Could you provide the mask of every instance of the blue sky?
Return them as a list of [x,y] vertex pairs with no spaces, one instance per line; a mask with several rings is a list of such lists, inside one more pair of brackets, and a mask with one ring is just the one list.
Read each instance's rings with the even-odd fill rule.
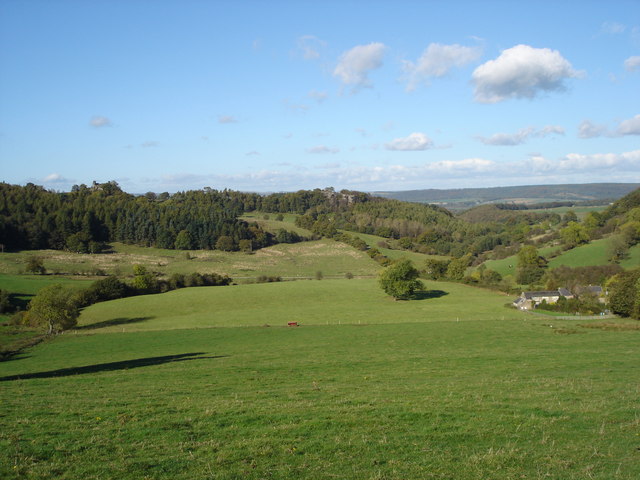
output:
[[34,183],[64,191],[76,184],[116,180],[126,191],[140,193],[210,188],[265,192],[330,187],[369,191],[594,182],[640,182],[640,2],[634,1],[293,1],[125,1],[3,0],[0,4],[0,159],[3,181],[16,184]]

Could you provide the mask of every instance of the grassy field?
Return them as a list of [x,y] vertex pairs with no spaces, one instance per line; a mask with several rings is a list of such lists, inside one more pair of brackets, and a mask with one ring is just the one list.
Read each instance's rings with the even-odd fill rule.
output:
[[[499,273],[504,277],[508,275],[516,276],[516,269],[518,261],[517,259],[517,255],[513,255],[503,259],[497,260],[489,260],[483,263],[487,266],[487,268],[495,271]],[[558,251],[559,247],[547,247],[538,249],[539,255],[546,257],[551,255]]]
[[[181,306],[174,294],[243,295],[251,308],[252,297],[272,301],[261,309],[266,318],[279,318],[287,303],[293,309],[299,301],[312,312],[317,305],[287,289],[325,288],[334,294],[324,298],[330,325],[243,327],[244,318],[220,298],[210,304],[209,317],[218,318],[218,310],[226,314],[219,324],[228,327],[129,332],[162,322],[162,308],[144,314],[155,318],[127,325],[127,332],[108,333],[110,327],[65,334],[0,365],[0,479],[329,479],[577,479],[635,479],[640,476],[638,386],[640,382],[637,322],[599,329],[585,328],[574,322],[528,316],[503,320],[474,317],[452,321],[451,313],[462,306],[461,294],[471,303],[471,288],[437,298],[396,303],[371,292],[375,307],[367,312],[367,324],[335,325],[331,303],[345,304],[340,293],[348,289],[354,298],[350,311],[369,310],[359,289],[371,289],[371,282],[343,280],[193,289],[163,295]],[[135,305],[117,301],[112,313],[121,318],[135,318]],[[192,326],[211,326],[204,315],[193,311]],[[449,316],[426,315],[419,323],[419,314],[430,311],[449,311]],[[161,295],[145,305],[164,302]],[[436,305],[446,299],[450,305]]]
[[[381,267],[365,254],[347,245],[331,240],[322,240],[292,244],[281,244],[259,250],[251,254],[213,250],[182,251],[151,248],[113,243],[113,253],[103,254],[79,254],[50,250],[34,252],[5,253],[0,256],[0,274],[15,275],[23,273],[27,257],[36,254],[43,258],[45,267],[49,273],[57,272],[66,276],[82,276],[93,279],[98,278],[93,274],[98,271],[119,276],[132,275],[132,265],[139,264],[146,266],[148,270],[164,275],[193,272],[226,274],[234,278],[255,278],[261,275],[272,275],[290,277],[315,277],[316,272],[321,271],[325,277],[344,277],[348,271],[357,276],[370,276],[376,274]],[[62,278],[62,275],[56,275],[52,278]]]
[[[588,244],[567,251],[550,259],[548,266],[550,268],[555,268],[562,265],[572,267],[605,265],[609,263],[607,259],[607,249],[609,238],[592,241]],[[489,260],[484,263],[488,268],[494,270],[501,274],[502,276],[511,275],[515,276],[517,264],[517,256],[513,255],[504,259],[498,260]],[[619,263],[622,267],[628,269],[640,266],[640,244],[630,248],[629,257]],[[539,249],[539,254],[543,256],[548,256],[558,251],[559,247],[549,247]]]
[[583,219],[588,213],[593,212],[603,212],[609,205],[603,205],[601,206],[586,206],[564,207],[549,208],[535,209],[527,210],[527,212],[548,213],[556,213],[563,216],[565,214],[570,210],[577,214],[579,219]]
[[[549,267],[552,268],[562,265],[566,265],[572,267],[598,265],[607,264],[609,238],[592,241],[588,244],[570,250],[556,257],[549,262]],[[636,245],[630,251],[629,257],[620,263],[623,268],[632,268],[640,266],[640,245]]]
[[[280,229],[284,229],[288,231],[293,231],[304,237],[311,237],[313,233],[308,230],[303,228],[297,227],[294,222],[299,215],[287,213],[281,214],[284,220],[280,221],[276,220],[276,216],[280,214],[271,213],[251,212],[243,214],[240,218],[248,222],[256,222],[265,230],[274,233]],[[268,217],[266,220],[264,216]]]
[[407,258],[411,260],[418,269],[423,268],[426,258],[446,259],[450,257],[435,255],[427,255],[415,252],[403,250],[398,250],[379,246],[380,242],[390,243],[389,239],[379,236],[354,232],[345,232],[362,239],[369,247],[376,248],[385,256],[394,260],[402,258]]
[[522,319],[526,314],[503,307],[513,299],[503,294],[458,284],[426,281],[427,290],[419,300],[397,302],[385,295],[373,279],[303,281],[218,287],[204,287],[184,289],[163,294],[129,298],[92,305],[81,314],[79,325],[92,332],[111,332],[229,326],[285,326],[289,322],[295,321],[304,325],[394,323],[495,319],[509,318]]

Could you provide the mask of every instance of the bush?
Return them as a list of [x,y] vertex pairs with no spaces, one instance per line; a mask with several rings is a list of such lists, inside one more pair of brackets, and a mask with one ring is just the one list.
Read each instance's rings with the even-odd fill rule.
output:
[[409,260],[401,260],[390,266],[381,272],[379,276],[379,285],[387,294],[397,299],[407,300],[418,290],[423,288],[423,284],[418,280],[419,272]]
[[55,284],[42,288],[31,301],[26,315],[28,324],[36,326],[47,326],[49,334],[53,333],[57,333],[75,326],[79,315],[79,310],[77,302],[77,295],[75,291],[59,284]]
[[282,280],[283,279],[279,276],[271,276],[261,275],[256,278],[256,282],[259,283],[264,283],[281,282]]
[[38,274],[42,275],[46,273],[46,268],[44,267],[44,263],[42,257],[36,256],[31,256],[27,258],[25,270],[28,273]]
[[10,297],[8,291],[0,289],[0,314],[3,314],[8,312],[12,310],[12,306],[10,302]]

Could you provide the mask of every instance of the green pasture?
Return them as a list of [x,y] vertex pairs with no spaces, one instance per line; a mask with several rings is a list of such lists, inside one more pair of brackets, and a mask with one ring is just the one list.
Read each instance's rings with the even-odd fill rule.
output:
[[79,320],[80,329],[91,333],[233,326],[283,326],[290,322],[298,322],[303,325],[395,323],[502,319],[507,318],[525,318],[526,314],[504,306],[513,299],[503,294],[453,283],[427,281],[425,291],[412,301],[395,301],[381,290],[374,279],[354,279],[350,280],[309,280],[290,282],[214,287],[202,287],[183,289],[162,294],[128,298],[92,305],[83,311]]
[[600,206],[583,206],[565,207],[547,208],[535,209],[527,210],[526,212],[549,213],[556,213],[560,215],[564,215],[570,210],[574,212],[579,219],[583,219],[588,213],[593,212],[601,212],[605,210],[610,205],[604,205]]
[[[547,247],[539,249],[539,254],[549,258],[548,268],[555,268],[562,265],[573,267],[605,265],[609,264],[607,247],[610,240],[608,237],[603,239],[595,240],[589,243],[556,255],[560,247]],[[507,275],[515,275],[517,264],[517,256],[516,255],[498,260],[489,260],[484,263],[487,267],[500,273],[503,277]],[[640,245],[636,245],[630,249],[628,258],[620,262],[621,267],[628,269],[640,266]]]
[[[488,260],[483,263],[487,268],[495,271],[499,273],[504,277],[508,275],[512,275],[515,276],[517,264],[518,262],[517,255],[513,255],[503,259],[495,260]],[[561,248],[558,246],[554,246],[550,247],[545,247],[538,249],[539,255],[548,258],[554,255]]]
[[259,250],[250,254],[238,252],[225,252],[217,250],[203,250],[183,251],[152,248],[113,243],[113,253],[97,254],[80,254],[52,250],[30,251],[0,254],[0,274],[17,275],[23,273],[27,257],[34,255],[41,257],[48,273],[57,273],[54,277],[60,279],[62,275],[97,279],[96,274],[114,274],[120,276],[131,276],[134,263],[144,265],[148,270],[166,276],[176,273],[188,274],[193,272],[226,274],[235,279],[253,279],[262,275],[292,277],[315,277],[317,271],[321,271],[325,277],[344,277],[348,271],[355,276],[374,276],[381,267],[364,253],[342,243],[326,239],[314,241],[291,244],[281,244]]
[[345,231],[345,233],[361,238],[369,247],[376,248],[384,255],[389,258],[394,260],[404,258],[411,260],[418,269],[423,268],[425,260],[429,258],[445,259],[450,257],[435,255],[428,255],[410,251],[387,248],[378,246],[380,242],[385,242],[389,245],[395,241],[379,236],[355,232]]
[[[576,322],[535,318],[441,320],[401,323],[409,309],[424,309],[431,300],[391,303],[382,320],[395,309],[394,324],[319,325],[190,329],[90,335],[68,332],[0,365],[0,477],[4,479],[328,479],[544,479],[639,479],[640,415],[638,395],[640,353],[638,334],[631,323],[603,329],[584,328]],[[271,297],[293,306],[295,302],[276,290],[290,284],[276,284]],[[228,294],[254,286],[210,288]],[[128,305],[120,304],[119,317],[134,316]],[[449,299],[461,306],[453,292]]]
[[281,221],[276,220],[276,216],[280,214],[273,213],[251,212],[243,214],[240,218],[248,222],[255,222],[262,228],[267,231],[274,233],[280,229],[284,229],[288,231],[293,231],[304,237],[311,237],[313,233],[306,229],[295,226],[295,220],[299,215],[287,213],[283,213],[283,220]]
[[[549,261],[549,267],[552,268],[562,265],[566,265],[571,267],[601,265],[608,264],[608,253],[609,237],[603,239],[595,240],[589,243],[567,251]],[[630,256],[619,264],[625,268],[634,268],[640,266],[640,245],[635,245],[630,251]]]

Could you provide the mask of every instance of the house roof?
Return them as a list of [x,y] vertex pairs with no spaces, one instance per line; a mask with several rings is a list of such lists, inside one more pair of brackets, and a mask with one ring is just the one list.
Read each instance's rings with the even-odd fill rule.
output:
[[521,297],[524,297],[525,299],[529,299],[545,297],[557,297],[559,296],[570,297],[573,295],[568,289],[564,288],[559,288],[561,289],[550,291],[539,291],[523,292]]
[[559,288],[558,291],[559,294],[565,297],[573,296],[572,295],[572,294],[568,289],[564,288]]
[[558,296],[560,295],[557,289],[553,291],[541,291],[523,292],[524,297],[527,299],[531,299],[535,297],[553,297]]
[[584,291],[589,293],[600,294],[603,292],[603,288],[600,286],[591,286],[591,285],[587,287],[583,287],[583,289]]

